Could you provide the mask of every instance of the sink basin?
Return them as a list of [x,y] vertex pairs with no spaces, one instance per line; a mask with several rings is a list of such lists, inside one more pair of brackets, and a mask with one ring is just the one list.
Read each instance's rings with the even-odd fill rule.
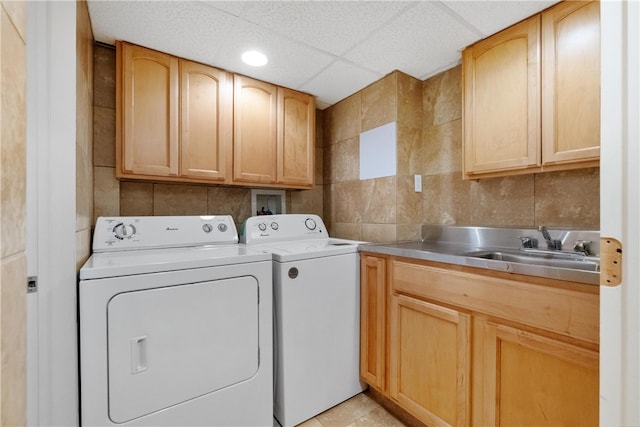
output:
[[599,263],[596,259],[583,256],[563,253],[554,254],[550,253],[507,251],[474,251],[463,255],[469,257],[509,262],[533,265],[581,270],[599,272]]

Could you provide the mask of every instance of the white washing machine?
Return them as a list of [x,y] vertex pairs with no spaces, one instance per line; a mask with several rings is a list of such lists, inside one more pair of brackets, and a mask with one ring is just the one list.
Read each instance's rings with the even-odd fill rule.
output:
[[272,426],[273,377],[272,342],[272,274],[271,255],[239,246],[236,228],[230,216],[188,217],[128,217],[98,218],[94,235],[93,254],[80,271],[79,294],[81,406],[81,423],[85,426],[107,425],[146,426]]
[[360,294],[358,241],[330,238],[321,218],[316,215],[289,214],[251,217],[242,226],[241,241],[251,247],[273,254],[274,316],[274,416],[283,427],[294,426],[361,392],[366,386],[359,381],[359,344]]

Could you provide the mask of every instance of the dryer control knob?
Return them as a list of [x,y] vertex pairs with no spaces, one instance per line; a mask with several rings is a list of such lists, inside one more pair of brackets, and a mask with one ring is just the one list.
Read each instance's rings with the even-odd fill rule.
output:
[[259,222],[258,227],[260,231],[265,231],[267,229],[267,225],[264,223],[260,223]]
[[209,233],[213,231],[213,227],[212,225],[207,223],[202,226],[203,230],[205,233]]
[[220,232],[226,232],[228,228],[228,226],[226,224],[222,223],[217,226],[219,227],[217,227]]
[[128,239],[132,238],[136,233],[136,229],[134,225],[130,224],[119,223],[114,226],[113,231],[116,238],[121,240]]
[[271,225],[270,225],[273,230],[278,230],[279,226],[278,223],[274,222],[272,222]]
[[316,222],[312,219],[311,218],[307,218],[305,221],[305,226],[310,230],[315,230],[317,226]]

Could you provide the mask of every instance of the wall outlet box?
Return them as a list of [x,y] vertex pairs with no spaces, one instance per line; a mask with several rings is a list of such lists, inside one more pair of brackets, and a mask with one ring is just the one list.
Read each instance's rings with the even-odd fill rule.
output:
[[414,188],[415,192],[422,192],[422,176],[420,175],[414,175]]

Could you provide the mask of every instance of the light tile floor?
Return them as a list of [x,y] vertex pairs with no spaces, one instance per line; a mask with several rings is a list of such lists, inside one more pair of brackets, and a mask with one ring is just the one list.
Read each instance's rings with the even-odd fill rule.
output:
[[302,423],[297,427],[401,427],[405,427],[405,425],[388,412],[379,404],[364,394],[361,393],[334,407]]

